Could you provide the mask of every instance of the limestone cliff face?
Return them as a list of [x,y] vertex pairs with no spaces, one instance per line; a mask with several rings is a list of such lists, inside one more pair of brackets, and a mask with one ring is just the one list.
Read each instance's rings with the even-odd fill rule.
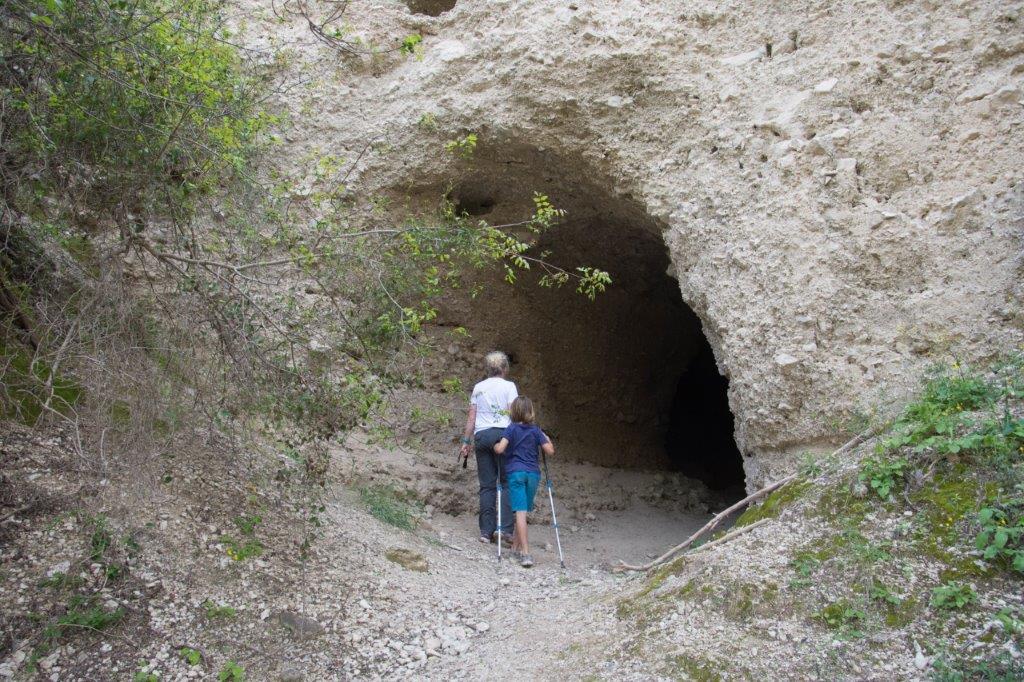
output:
[[[451,178],[467,204],[484,206],[492,219],[522,208],[533,189],[545,191],[574,218],[634,227],[665,242],[682,299],[698,314],[720,370],[730,381],[729,398],[750,484],[792,464],[785,454],[831,437],[837,421],[885,396],[900,394],[935,359],[979,360],[1022,344],[1022,256],[1024,244],[1024,3],[999,1],[777,2],[579,2],[460,0],[440,3],[352,2],[345,17],[357,35],[387,45],[414,31],[423,35],[421,59],[389,53],[377,59],[343,61],[314,41],[300,21],[273,22],[255,6],[244,6],[243,38],[252,46],[291,45],[294,69],[318,74],[316,79],[279,97],[293,118],[285,153],[294,165],[318,151],[354,159],[370,140],[376,143],[356,164],[348,182],[361,192],[389,195],[401,211],[438,196]],[[479,135],[478,152],[470,163],[439,153],[444,141],[470,131]]]

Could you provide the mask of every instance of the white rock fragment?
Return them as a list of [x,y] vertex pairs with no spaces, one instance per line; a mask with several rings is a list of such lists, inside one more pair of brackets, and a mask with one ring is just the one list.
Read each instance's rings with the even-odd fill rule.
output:
[[786,367],[798,363],[799,359],[787,353],[780,353],[774,356],[774,362],[781,367]]
[[818,83],[813,89],[814,93],[821,94],[826,94],[832,92],[835,87],[838,83],[838,78],[829,78]]
[[856,171],[857,162],[855,158],[846,157],[838,160],[836,166],[836,170],[840,173],[855,173]]
[[632,105],[634,101],[632,97],[624,97],[617,95],[611,95],[603,100],[603,104],[610,108],[617,109],[626,107]]
[[763,47],[757,49],[723,58],[720,60],[723,65],[732,66],[742,66],[758,60],[765,56],[765,51]]
[[451,39],[443,40],[432,46],[426,53],[438,59],[443,62],[448,62],[453,61],[467,54],[468,50],[467,46],[462,41]]

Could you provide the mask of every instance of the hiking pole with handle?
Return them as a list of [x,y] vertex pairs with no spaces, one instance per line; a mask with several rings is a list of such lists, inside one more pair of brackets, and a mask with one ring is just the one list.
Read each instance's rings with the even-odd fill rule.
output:
[[502,509],[501,498],[502,491],[500,463],[499,456],[495,454],[495,458],[499,467],[496,483],[497,487],[497,557],[499,564],[501,560],[502,540],[502,534],[501,530],[502,526],[501,509]]
[[548,493],[552,516],[552,523],[555,533],[561,568],[566,569],[562,548],[560,541],[559,527],[557,521],[553,497],[553,486],[550,477],[548,466],[546,460],[546,456],[542,449],[541,453],[546,481],[546,486]]

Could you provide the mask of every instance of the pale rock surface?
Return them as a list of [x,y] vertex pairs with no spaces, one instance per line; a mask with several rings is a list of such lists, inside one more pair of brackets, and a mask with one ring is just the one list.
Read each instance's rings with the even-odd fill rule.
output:
[[[351,2],[345,17],[357,34],[386,47],[415,31],[424,35],[421,59],[389,53],[373,61],[342,60],[312,39],[301,21],[278,21],[263,0],[238,0],[245,19],[240,39],[253,48],[287,47],[294,57],[289,68],[304,75],[325,60],[333,66],[276,101],[293,121],[280,162],[302,168],[311,156],[330,152],[350,160],[346,184],[360,193],[390,196],[402,211],[437,200],[461,163],[440,151],[446,141],[473,131],[480,137],[468,182],[522,188],[542,189],[568,210],[632,216],[657,230],[668,249],[681,296],[700,318],[721,372],[729,377],[729,397],[750,486],[792,468],[792,454],[835,439],[830,426],[877,402],[884,386],[890,399],[914,387],[925,365],[944,359],[981,360],[1022,342],[1023,108],[1024,43],[1019,34],[1022,3],[997,1],[833,3],[817,0],[780,4],[737,2],[568,2],[460,0],[438,16],[411,13],[403,3]],[[418,124],[428,112],[437,126]],[[373,152],[359,154],[374,139]]]

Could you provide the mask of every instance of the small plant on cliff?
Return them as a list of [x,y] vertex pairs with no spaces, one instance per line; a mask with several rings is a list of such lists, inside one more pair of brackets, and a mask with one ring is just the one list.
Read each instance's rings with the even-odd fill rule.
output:
[[957,610],[978,601],[978,595],[971,586],[953,582],[948,582],[933,588],[930,605],[935,608],[949,610]]
[[239,664],[232,660],[229,660],[224,663],[217,676],[218,682],[244,682],[245,678],[245,674],[244,670]]
[[409,34],[403,38],[400,44],[399,51],[403,54],[409,56],[414,56],[419,59],[422,59],[423,50],[422,45],[423,37],[419,34]]
[[464,159],[468,159],[472,157],[476,149],[478,138],[476,134],[471,132],[461,138],[451,140],[446,143],[445,148],[448,152]]
[[815,616],[831,629],[838,631],[843,635],[851,637],[860,637],[862,633],[857,628],[867,615],[863,610],[856,608],[844,600],[842,600],[826,605]]
[[212,620],[221,619],[227,619],[234,618],[237,614],[237,610],[230,606],[218,604],[207,598],[202,604],[207,617]]
[[905,474],[910,465],[908,460],[902,457],[891,459],[881,456],[875,456],[867,459],[863,462],[859,476],[859,480],[869,486],[882,500],[887,500],[898,485],[902,485]]
[[1017,488],[1023,494],[996,505],[982,508],[978,515],[978,522],[981,529],[976,539],[976,547],[983,552],[982,558],[987,561],[1002,562],[1018,573],[1024,573],[1024,490]]
[[190,666],[195,666],[202,662],[202,653],[194,648],[188,647],[182,647],[179,651],[179,656]]

